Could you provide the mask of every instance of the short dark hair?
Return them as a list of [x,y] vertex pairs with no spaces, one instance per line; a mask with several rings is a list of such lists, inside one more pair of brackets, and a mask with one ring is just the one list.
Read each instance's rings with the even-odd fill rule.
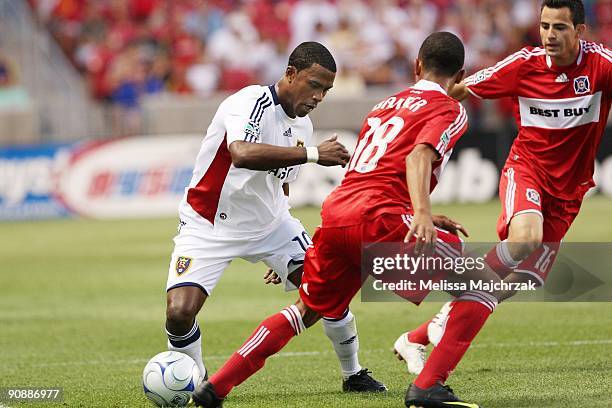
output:
[[303,42],[294,49],[289,57],[288,66],[294,66],[299,71],[309,68],[314,64],[317,64],[330,71],[335,73],[337,69],[335,61],[329,50],[321,44],[317,42]]
[[544,0],[541,7],[541,11],[545,7],[557,9],[563,8],[567,8],[570,10],[574,26],[581,24],[585,24],[585,10],[584,5],[582,0]]
[[429,35],[422,44],[419,51],[418,57],[422,64],[424,70],[433,72],[439,75],[450,77],[454,75],[462,69],[464,63],[465,51],[462,41],[455,35],[449,32],[436,32]]

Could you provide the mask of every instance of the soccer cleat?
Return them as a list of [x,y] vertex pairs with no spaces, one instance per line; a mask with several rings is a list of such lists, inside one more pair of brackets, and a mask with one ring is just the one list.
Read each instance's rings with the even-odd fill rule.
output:
[[405,398],[405,406],[408,408],[454,408],[458,407],[471,408],[482,408],[477,404],[464,402],[457,397],[449,386],[438,383],[426,389],[422,389],[413,384],[411,384],[407,391]]
[[218,397],[212,383],[206,381],[197,386],[193,393],[190,401],[188,406],[194,407],[215,408],[222,407],[223,403],[223,398]]
[[420,374],[423,369],[426,360],[426,356],[425,352],[426,348],[424,345],[410,342],[408,339],[408,332],[401,335],[394,343],[394,352],[398,359],[405,361],[409,372],[416,375]]
[[387,387],[382,383],[376,380],[370,376],[371,372],[366,368],[364,368],[357,373],[352,375],[343,381],[342,388],[344,392],[383,392],[387,391]]
[[452,303],[447,301],[443,306],[439,312],[434,316],[432,320],[429,324],[427,330],[428,337],[430,342],[435,346],[439,343],[444,333],[448,319],[449,313],[452,307]]

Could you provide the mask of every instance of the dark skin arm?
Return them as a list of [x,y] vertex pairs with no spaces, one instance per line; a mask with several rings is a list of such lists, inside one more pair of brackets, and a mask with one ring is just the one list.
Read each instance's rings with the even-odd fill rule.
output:
[[433,249],[437,235],[431,212],[430,189],[432,165],[439,157],[438,153],[430,146],[425,144],[418,144],[406,158],[406,174],[409,193],[414,212],[410,230],[403,241],[408,242],[414,237],[416,238],[415,253],[419,255],[424,252],[429,253],[433,252]]
[[416,237],[415,251],[418,255],[424,252],[431,253],[435,245],[437,233],[435,227],[442,228],[456,235],[460,232],[464,235],[469,236],[465,228],[455,221],[443,215],[431,215],[430,188],[432,168],[433,163],[439,159],[438,153],[430,146],[426,144],[418,144],[406,158],[406,167],[407,181],[410,197],[414,212],[410,230],[405,238],[405,242],[409,242],[412,238]]
[[246,168],[252,170],[269,170],[303,164],[307,162],[306,149],[303,147],[283,147],[266,144],[243,142],[245,141],[235,141],[230,144],[229,149],[232,159],[233,165],[238,168]]
[[[252,143],[241,141],[235,141],[230,144],[229,149],[234,166],[238,168],[246,168],[252,170],[270,170],[307,163],[306,147],[285,147],[259,143]],[[319,159],[317,163],[323,166],[347,165],[350,155],[343,145],[336,140],[338,136],[334,136],[317,146],[319,153]]]

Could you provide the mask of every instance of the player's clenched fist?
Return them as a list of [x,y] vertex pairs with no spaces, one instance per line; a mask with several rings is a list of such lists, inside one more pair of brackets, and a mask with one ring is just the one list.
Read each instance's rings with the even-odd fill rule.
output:
[[340,165],[344,167],[348,162],[350,158],[350,155],[344,145],[337,141],[337,135],[335,135],[317,146],[319,155],[317,163],[323,166],[331,166]]

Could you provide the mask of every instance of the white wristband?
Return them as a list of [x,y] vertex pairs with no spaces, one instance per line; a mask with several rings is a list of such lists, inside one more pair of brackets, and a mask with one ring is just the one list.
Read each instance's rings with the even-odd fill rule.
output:
[[306,146],[307,163],[317,163],[319,159],[319,154],[318,147],[314,146],[308,146],[307,148]]

